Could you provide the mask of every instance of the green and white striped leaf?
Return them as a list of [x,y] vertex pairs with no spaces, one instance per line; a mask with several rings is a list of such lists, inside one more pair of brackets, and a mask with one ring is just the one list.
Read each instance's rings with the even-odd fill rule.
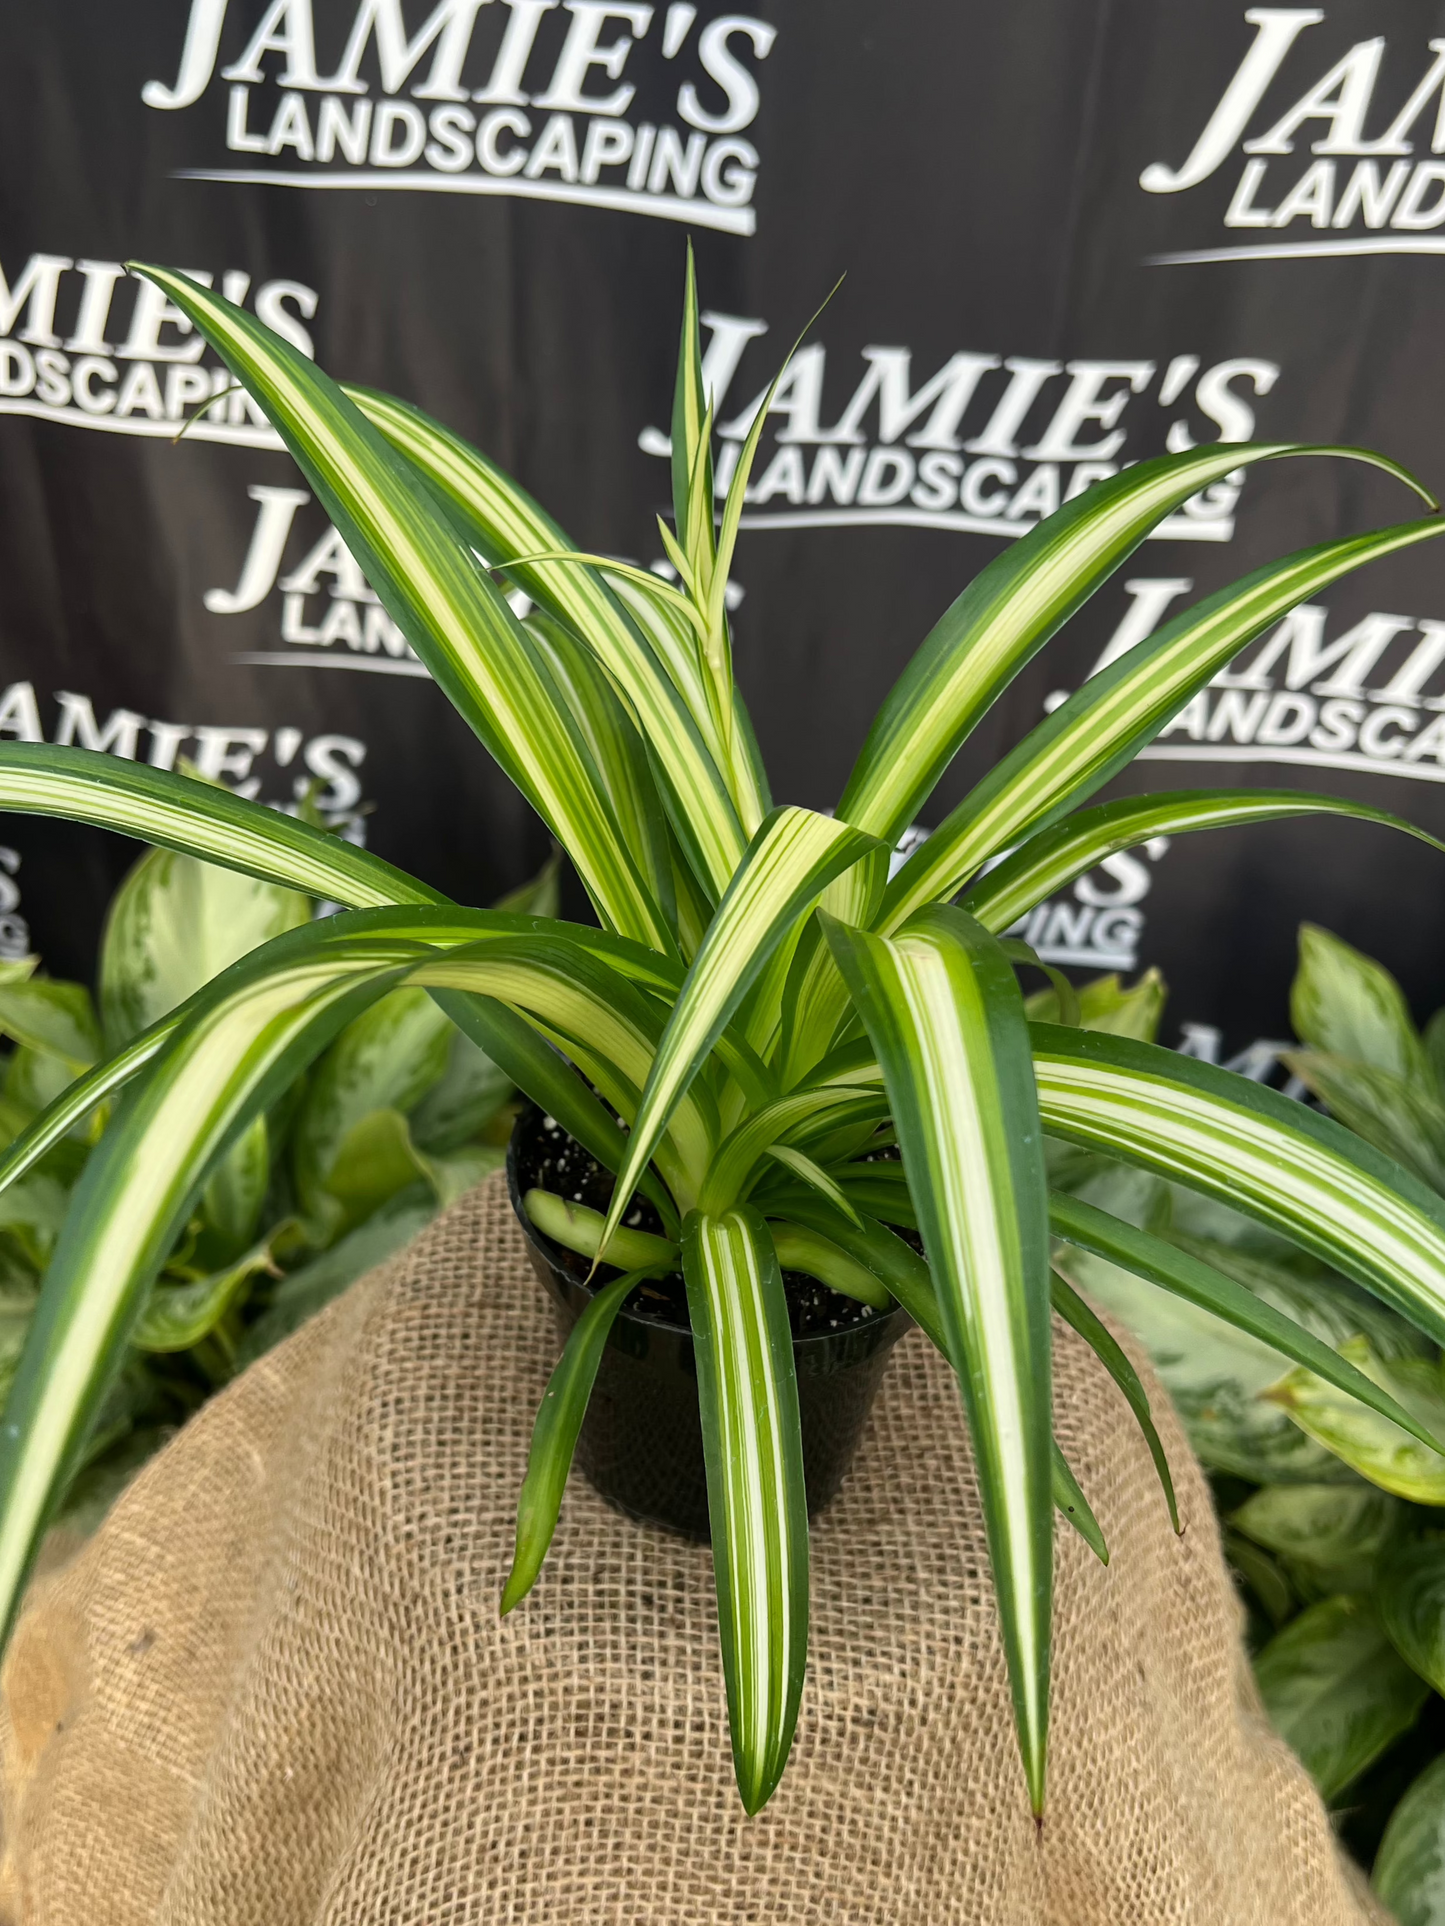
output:
[[1445,1343],[1445,1200],[1337,1123],[1259,1084],[1149,1044],[1100,1034],[1033,1025],[1033,1058],[1041,1117],[1049,1133],[1122,1159],[1204,1193],[1255,1218],[1338,1269],[1432,1337]]
[[1050,1223],[1055,1236],[1124,1268],[1258,1340],[1418,1438],[1424,1446],[1435,1448],[1437,1440],[1423,1423],[1346,1358],[1246,1286],[1179,1246],[1127,1223],[1081,1199],[1054,1192],[1050,1196]]
[[350,388],[347,395],[401,455],[465,516],[490,564],[506,567],[529,594],[587,640],[628,705],[656,760],[670,819],[692,866],[714,897],[721,894],[742,856],[747,839],[720,769],[706,748],[695,717],[598,570],[583,563],[510,568],[512,558],[575,548],[560,528],[515,483],[466,442],[409,405],[374,391]]
[[671,471],[676,539],[696,579],[700,560],[710,564],[715,554],[713,465],[711,460],[709,399],[703,384],[699,315],[693,249],[688,241],[683,308],[671,428]]
[[[760,1160],[772,1145],[790,1140],[788,1134],[801,1125],[835,1122],[839,1112],[850,1112],[860,1093],[843,1084],[823,1092],[803,1091],[768,1104],[741,1123],[722,1144],[711,1161],[699,1206],[711,1214],[719,1214],[747,1195],[748,1179],[756,1172]],[[863,1092],[871,1114],[881,1112],[880,1092]]]
[[452,703],[563,844],[604,921],[666,950],[671,938],[640,873],[628,854],[600,777],[528,634],[421,480],[330,379],[288,343],[236,305],[172,271],[133,263],[183,311],[260,402],[382,602]]
[[681,1258],[678,1242],[625,1226],[616,1230],[603,1248],[604,1214],[539,1187],[526,1191],[521,1203],[529,1219],[541,1233],[570,1250],[638,1274],[657,1275],[677,1267]]
[[1445,850],[1445,844],[1397,816],[1347,799],[1290,790],[1224,790],[1202,789],[1124,798],[1077,813],[1035,836],[971,886],[962,905],[990,930],[1001,933],[1036,905],[1115,852],[1135,847],[1153,838],[1312,814],[1330,814],[1383,824]]
[[614,1228],[675,1109],[722,1030],[783,939],[796,928],[830,881],[874,846],[872,840],[834,820],[800,808],[777,809],[763,822],[711,923],[670,1016],[639,1104],[608,1222]]
[[39,744],[0,742],[0,810],[85,822],[214,863],[255,878],[357,908],[447,902],[443,895],[379,858],[303,822],[198,779],[148,768],[94,751]]
[[[902,1307],[946,1359],[949,1352],[927,1263],[887,1226],[870,1218],[847,1218],[813,1193],[791,1194],[786,1202],[790,1216],[811,1218],[812,1232],[852,1261],[860,1271],[879,1280],[892,1300]],[[1052,1445],[1051,1486],[1054,1505],[1106,1566],[1110,1561],[1106,1541],[1089,1504],[1056,1441]],[[808,1264],[793,1264],[786,1239],[801,1235],[797,1225],[770,1225],[783,1267],[809,1269]],[[834,1278],[814,1268],[809,1274],[820,1275],[835,1288],[843,1288]]]
[[[469,993],[433,989],[431,993],[457,1026],[476,1044],[546,1113],[615,1175],[626,1155],[626,1137],[616,1121],[563,1057],[540,1036],[537,1030],[502,1001]],[[672,1198],[653,1172],[645,1172],[639,1187],[656,1205],[669,1232],[677,1236],[680,1225]]]
[[1052,1570],[1052,1504],[1048,1227],[1042,1144],[1021,996],[999,943],[962,911],[936,908],[920,915],[894,940],[870,936],[827,918],[824,928],[882,1067],[951,1358],[963,1392],[974,1446],[1024,1766],[1035,1813],[1042,1810],[1046,1759]]
[[766,1224],[745,1205],[717,1217],[694,1211],[684,1225],[684,1269],[696,1357],[721,1638],[737,1784],[746,1812],[754,1815],[767,1802],[782,1775],[792,1742],[806,1666],[808,1618],[808,1525],[792,1340],[780,1270]]
[[1437,517],[1321,545],[1275,562],[1206,598],[1090,678],[982,778],[900,870],[886,893],[878,927],[893,930],[920,904],[952,895],[987,858],[1048,822],[1122,769],[1211,677],[1279,617],[1320,589],[1366,563],[1445,534],[1445,518]]
[[868,1216],[850,1218],[813,1191],[800,1188],[790,1192],[780,1204],[790,1220],[820,1233],[880,1279],[893,1297],[945,1358],[950,1358],[949,1346],[927,1262],[884,1224]]
[[1434,499],[1407,471],[1377,455],[1350,448],[1233,444],[1140,462],[1066,505],[989,564],[966,588],[927,637],[878,713],[839,805],[839,815],[892,845],[910,824],[971,729],[1012,677],[1135,549],[1159,521],[1192,495],[1239,466],[1296,454],[1327,454],[1369,462],[1395,475],[1435,507]]
[[[525,938],[501,938],[463,950],[453,950],[417,965],[410,980],[423,988],[475,991],[516,1006],[562,1040],[569,1054],[585,1069],[608,1102],[625,1115],[637,1111],[608,1226],[615,1229],[647,1162],[634,1156],[640,1128],[637,1095],[653,1074],[662,1045],[660,1015],[632,984],[565,939],[536,934]],[[655,1156],[674,1196],[693,1196],[717,1134],[715,1105],[704,1085],[679,1092],[665,1119],[652,1136],[647,1155]]]
[[567,702],[609,795],[621,833],[669,921],[673,896],[672,843],[646,749],[595,655],[572,632],[545,611],[535,611],[525,619],[527,627],[563,699]]

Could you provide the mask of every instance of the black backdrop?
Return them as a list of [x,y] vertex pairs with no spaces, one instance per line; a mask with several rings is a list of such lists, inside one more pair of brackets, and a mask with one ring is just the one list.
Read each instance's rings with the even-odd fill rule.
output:
[[[0,147],[0,735],[85,743],[166,765],[179,754],[270,802],[321,780],[323,805],[376,848],[467,900],[486,901],[538,862],[545,837],[404,650],[288,461],[206,352],[120,264],[139,256],[209,276],[344,377],[414,398],[503,461],[587,546],[654,562],[684,245],[694,238],[723,435],[732,439],[798,325],[846,270],[765,435],[737,565],[736,658],[780,800],[832,803],[876,705],[937,614],[1000,545],[1098,474],[1168,446],[1246,437],[1370,443],[1444,486],[1445,8],[1418,0],[1328,0],[1321,8],[1242,8],[1232,0],[1041,0],[761,5],[759,12],[566,0],[4,0]],[[1228,1056],[1283,1030],[1296,922],[1308,915],[1387,959],[1422,1010],[1445,998],[1445,877],[1430,850],[1366,827],[1298,823],[1159,845],[1116,859],[1034,917],[1031,940],[1081,973],[1158,962],[1172,985],[1170,1037]],[[1119,785],[1296,784],[1364,797],[1445,835],[1445,555],[1429,546],[1350,580],[1245,654]],[[928,822],[955,800],[978,757],[1008,744],[1119,641],[1283,550],[1411,513],[1404,489],[1354,464],[1273,464],[1188,505],[1026,674],[929,804]],[[0,833],[0,952],[36,946],[56,973],[88,972],[104,897],[133,851],[118,838],[11,817]],[[217,399],[178,445],[180,418]]]

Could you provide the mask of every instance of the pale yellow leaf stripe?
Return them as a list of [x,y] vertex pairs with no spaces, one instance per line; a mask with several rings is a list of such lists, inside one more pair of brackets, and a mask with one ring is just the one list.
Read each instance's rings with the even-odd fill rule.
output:
[[[954,1246],[954,1268],[969,1284],[959,1307],[970,1336],[975,1394],[987,1400],[998,1447],[997,1461],[1004,1492],[1003,1519],[1025,1521],[1031,1515],[1026,1422],[1020,1394],[1029,1369],[1018,1348],[1011,1308],[1000,1282],[1019,1271],[1019,1255],[1006,1238],[1007,1217],[990,1202],[1012,1194],[1006,1146],[997,1144],[989,1122],[1003,1114],[987,1052],[968,1050],[960,1003],[968,1000],[967,1022],[981,1033],[987,1022],[971,971],[952,971],[938,945],[922,936],[889,941],[899,996],[911,1020],[910,1056],[926,1111],[948,1122],[948,1155],[931,1154],[928,1180],[935,1194],[938,1218]],[[1037,1571],[1029,1532],[1010,1531],[1007,1579],[1019,1628],[1035,1625],[1039,1596],[1048,1597],[1049,1574]],[[1029,1708],[1034,1731],[1043,1729],[1046,1687],[1038,1665],[1039,1639],[1025,1635],[1016,1643],[1020,1695]],[[981,1099],[991,1093],[993,1101],[986,1112]]]
[[715,1339],[713,1350],[719,1376],[717,1410],[721,1467],[728,1487],[722,1523],[735,1606],[722,1632],[734,1640],[739,1755],[761,1761],[780,1716],[793,1661],[795,1629],[787,1604],[790,1511],[784,1457],[779,1448],[783,1419],[767,1338],[767,1322],[758,1254],[742,1217],[705,1218],[698,1229],[704,1248],[701,1276]]
[[[690,1080],[707,1039],[735,999],[749,969],[766,963],[773,941],[784,927],[795,927],[808,905],[808,885],[815,884],[812,901],[847,862],[877,845],[848,826],[803,808],[790,807],[777,810],[758,837],[714,916],[669,1019],[632,1130],[626,1163],[618,1178],[608,1218],[608,1235],[614,1230],[678,1098]],[[677,1200],[687,1208],[696,1201],[707,1166],[698,1166],[692,1195]]]
[[[1034,1062],[1043,1125],[1133,1154],[1195,1187],[1251,1199],[1277,1216],[1288,1215],[1305,1230],[1324,1225],[1331,1236],[1354,1243],[1395,1280],[1398,1289],[1439,1323],[1445,1290],[1445,1237],[1402,1197],[1363,1174],[1358,1177],[1326,1148],[1303,1135],[1286,1137],[1268,1122],[1180,1084],[1036,1051]],[[1437,1281],[1432,1292],[1423,1287],[1429,1277]]]

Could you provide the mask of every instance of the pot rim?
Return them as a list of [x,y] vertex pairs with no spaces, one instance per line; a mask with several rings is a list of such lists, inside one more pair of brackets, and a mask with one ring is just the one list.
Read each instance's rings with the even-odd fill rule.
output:
[[[517,1172],[521,1127],[531,1114],[542,1115],[540,1107],[530,1100],[515,1124],[507,1146],[506,1171],[511,1205],[523,1233],[546,1260],[551,1270],[572,1286],[592,1296],[590,1287],[570,1273],[555,1253],[562,1248],[538,1228],[524,1211]],[[839,1338],[863,1331],[876,1332],[896,1322],[912,1323],[901,1305],[894,1301],[887,1311],[877,1312],[843,1331],[824,1331],[792,1336],[795,1351],[836,1344]],[[690,1322],[681,1324],[653,1315],[643,1316],[623,1308],[617,1312],[617,1320],[692,1341],[695,1335]]]

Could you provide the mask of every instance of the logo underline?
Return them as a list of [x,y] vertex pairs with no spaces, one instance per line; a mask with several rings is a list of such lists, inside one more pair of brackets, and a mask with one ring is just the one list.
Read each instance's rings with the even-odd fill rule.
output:
[[204,182],[340,190],[408,190],[533,199],[643,214],[750,237],[757,226],[753,207],[728,208],[707,200],[618,188],[594,187],[473,174],[442,175],[430,170],[411,170],[399,173],[378,170],[316,171],[187,168],[174,170],[171,178]]
[[1248,244],[1226,248],[1177,251],[1141,257],[1143,265],[1165,265],[1221,263],[1243,259],[1274,260],[1315,256],[1335,257],[1394,254],[1411,255],[1445,255],[1445,236],[1431,239],[1420,238]]

